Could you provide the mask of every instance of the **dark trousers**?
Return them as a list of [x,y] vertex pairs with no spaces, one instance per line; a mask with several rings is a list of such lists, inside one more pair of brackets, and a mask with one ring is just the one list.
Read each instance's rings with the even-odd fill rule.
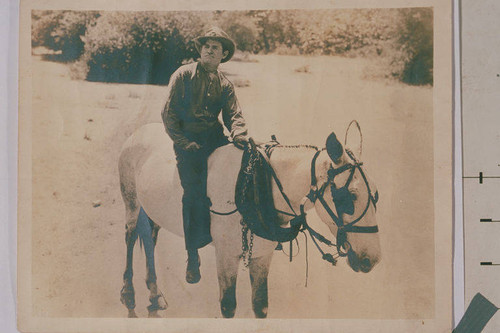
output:
[[179,175],[184,192],[182,200],[182,206],[183,222],[186,250],[196,250],[210,243],[212,240],[210,233],[210,202],[207,196],[207,161],[210,154],[217,148],[228,143],[228,139],[221,133],[216,133],[210,136],[198,137],[194,141],[201,145],[201,149],[195,152],[185,151],[174,144],[174,149],[176,156]]

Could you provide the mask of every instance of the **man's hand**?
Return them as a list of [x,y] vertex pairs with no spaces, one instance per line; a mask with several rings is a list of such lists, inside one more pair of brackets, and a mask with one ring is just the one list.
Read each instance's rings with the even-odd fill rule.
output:
[[258,140],[254,139],[254,141],[257,147],[258,146],[264,146],[265,148],[266,144],[267,143]]
[[201,147],[198,143],[194,142],[192,142],[188,144],[185,148],[186,151],[193,152],[198,151]]
[[240,149],[245,149],[248,143],[248,141],[247,137],[243,136],[237,136],[233,138],[233,142],[236,147]]

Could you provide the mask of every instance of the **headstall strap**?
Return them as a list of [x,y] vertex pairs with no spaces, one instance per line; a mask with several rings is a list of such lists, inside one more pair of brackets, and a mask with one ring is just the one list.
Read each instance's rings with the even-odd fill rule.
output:
[[[301,225],[300,231],[304,233],[307,230],[313,242],[321,254],[323,259],[335,265],[337,261],[337,257],[330,253],[326,253],[322,250],[317,241],[321,242],[328,246],[335,246],[337,249],[338,256],[342,257],[348,254],[341,249],[345,244],[349,245],[347,241],[347,232],[360,233],[374,233],[378,232],[378,226],[354,226],[366,214],[371,201],[375,208],[378,201],[378,191],[373,195],[370,188],[368,180],[361,167],[363,163],[358,161],[350,150],[345,149],[346,153],[352,160],[354,164],[348,163],[336,169],[332,169],[328,170],[328,180],[318,189],[315,167],[317,159],[323,150],[313,146],[305,146],[316,149],[316,153],[311,161],[311,182],[309,194],[305,195],[300,204],[300,214],[296,213],[284,191],[283,187],[270,163],[270,158],[273,151],[276,147],[280,145],[273,134],[271,143],[266,145],[264,150],[260,147],[257,149],[266,161],[268,165],[273,178],[287,204],[293,213],[278,210],[276,212],[293,217],[289,222],[295,225]],[[344,187],[349,185],[354,175],[355,170],[358,169],[366,184],[369,197],[364,212],[355,220],[344,226],[342,218],[335,215],[324,199],[323,194],[328,185],[334,185],[334,177],[350,169],[352,170],[350,175]],[[338,228],[337,235],[337,244],[333,243],[310,227],[307,223],[305,210],[304,208],[307,200],[313,203],[319,200]],[[253,243],[253,234],[251,231],[250,244],[248,244],[248,226],[241,220],[242,228],[242,255],[246,267],[252,255]],[[237,208],[229,213],[211,212],[220,215],[230,215],[236,212]],[[292,241],[290,241],[290,262],[292,259]]]
[[[358,161],[350,150],[344,149],[353,163],[348,163],[336,169],[332,168],[328,171],[328,178],[324,184],[318,189],[316,173],[316,162],[320,154],[324,149],[318,149],[314,147],[317,150],[311,162],[311,180],[310,191],[302,200],[300,207],[300,214],[296,213],[289,199],[285,193],[282,185],[270,162],[270,157],[273,151],[279,144],[273,136],[273,143],[266,145],[265,150],[259,147],[257,149],[269,165],[269,169],[276,184],[292,213],[279,210],[276,212],[293,217],[289,222],[294,224],[299,223],[301,227],[300,231],[305,232],[307,230],[313,242],[321,254],[323,259],[335,265],[339,256],[342,257],[347,256],[350,246],[347,240],[347,233],[374,233],[378,232],[378,226],[355,226],[354,224],[360,221],[366,214],[371,202],[375,207],[378,200],[378,193],[373,196],[367,179],[361,167],[363,163]],[[334,187],[334,177],[348,170],[352,170],[345,184],[342,188],[348,187],[354,176],[355,171],[359,170],[367,187],[369,198],[366,206],[362,214],[357,218],[345,225],[341,213],[337,216],[326,202],[323,196],[324,192],[329,185]],[[305,205],[307,201],[315,202],[319,200],[324,208],[337,226],[337,244],[335,244],[309,226],[306,220]],[[318,244],[318,241],[328,246],[334,246],[337,250],[337,257],[330,253],[325,253]],[[292,253],[292,244],[290,241],[290,262]]]
[[322,150],[317,150],[311,162],[311,181],[310,190],[306,197],[308,199],[312,202],[314,203],[316,201],[318,192],[317,183],[316,173],[315,171],[316,161]]
[[[316,246],[323,256],[323,259],[329,261],[325,254],[321,249],[315,240],[315,238],[328,245],[334,245],[337,249],[338,255],[342,257],[347,255],[350,245],[347,240],[347,232],[358,233],[374,233],[378,232],[378,226],[355,226],[354,224],[360,221],[366,214],[371,202],[375,207],[378,200],[378,192],[373,196],[367,179],[362,168],[363,163],[358,161],[350,149],[344,149],[353,163],[348,163],[336,169],[332,168],[328,171],[328,180],[318,189],[315,169],[316,167],[316,161],[321,151],[318,151],[311,162],[311,186],[310,191],[305,197],[312,202],[319,201],[337,226],[337,244],[333,244],[306,224],[305,227],[308,231]],[[341,189],[349,186],[354,176],[355,171],[359,169],[367,188],[369,198],[368,198],[366,207],[359,217],[345,225],[341,213],[337,216],[326,202],[323,197],[324,192],[329,184],[334,188],[334,177],[350,169],[351,172],[345,184]],[[334,191],[331,192],[333,197]]]

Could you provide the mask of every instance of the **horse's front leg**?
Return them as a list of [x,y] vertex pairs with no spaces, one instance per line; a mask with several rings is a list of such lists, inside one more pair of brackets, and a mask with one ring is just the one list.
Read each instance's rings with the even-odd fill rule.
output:
[[251,258],[249,264],[249,268],[250,278],[252,289],[252,304],[254,313],[257,318],[266,318],[268,309],[268,277],[269,269],[273,253],[266,254],[266,255],[256,258]]
[[218,249],[216,249],[217,265],[218,278],[220,290],[220,304],[221,312],[224,318],[234,318],[236,307],[236,284],[240,257],[229,255]]

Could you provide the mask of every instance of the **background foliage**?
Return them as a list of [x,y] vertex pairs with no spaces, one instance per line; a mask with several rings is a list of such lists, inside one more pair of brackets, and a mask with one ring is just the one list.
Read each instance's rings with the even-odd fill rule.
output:
[[167,13],[145,12],[131,13],[117,12],[110,12],[102,15],[96,22],[95,26],[89,28],[85,36],[85,47],[83,58],[88,67],[87,79],[100,81],[166,84],[170,76],[183,62],[196,57],[197,52],[194,46],[193,39],[202,33],[206,25],[206,19],[196,13],[184,12],[171,12]]
[[32,11],[32,46],[44,46],[49,49],[61,52],[61,60],[70,61],[74,60],[80,57],[84,49],[84,43],[80,38],[85,35],[87,28],[94,25],[96,19],[101,15],[97,12],[69,11]]
[[397,44],[400,48],[402,52],[402,59],[399,61],[403,63],[403,69],[400,75],[400,79],[404,82],[411,84],[433,84],[433,31],[432,27],[433,17],[433,13],[429,10],[425,11],[417,9],[405,9],[401,11],[403,18],[399,30]]
[[295,55],[330,55],[356,57],[379,57],[387,76],[396,78],[408,84],[432,84],[433,52],[433,21],[432,9],[424,8],[403,9],[283,10],[192,12],[103,12],[35,11],[32,15],[32,46],[44,46],[55,51],[60,51],[64,59],[73,60],[77,59],[85,74],[86,79],[100,81],[166,84],[172,72],[183,63],[191,61],[198,56],[192,40],[204,32],[208,26],[217,25],[224,29],[235,41],[240,51],[250,53],[273,53]]

